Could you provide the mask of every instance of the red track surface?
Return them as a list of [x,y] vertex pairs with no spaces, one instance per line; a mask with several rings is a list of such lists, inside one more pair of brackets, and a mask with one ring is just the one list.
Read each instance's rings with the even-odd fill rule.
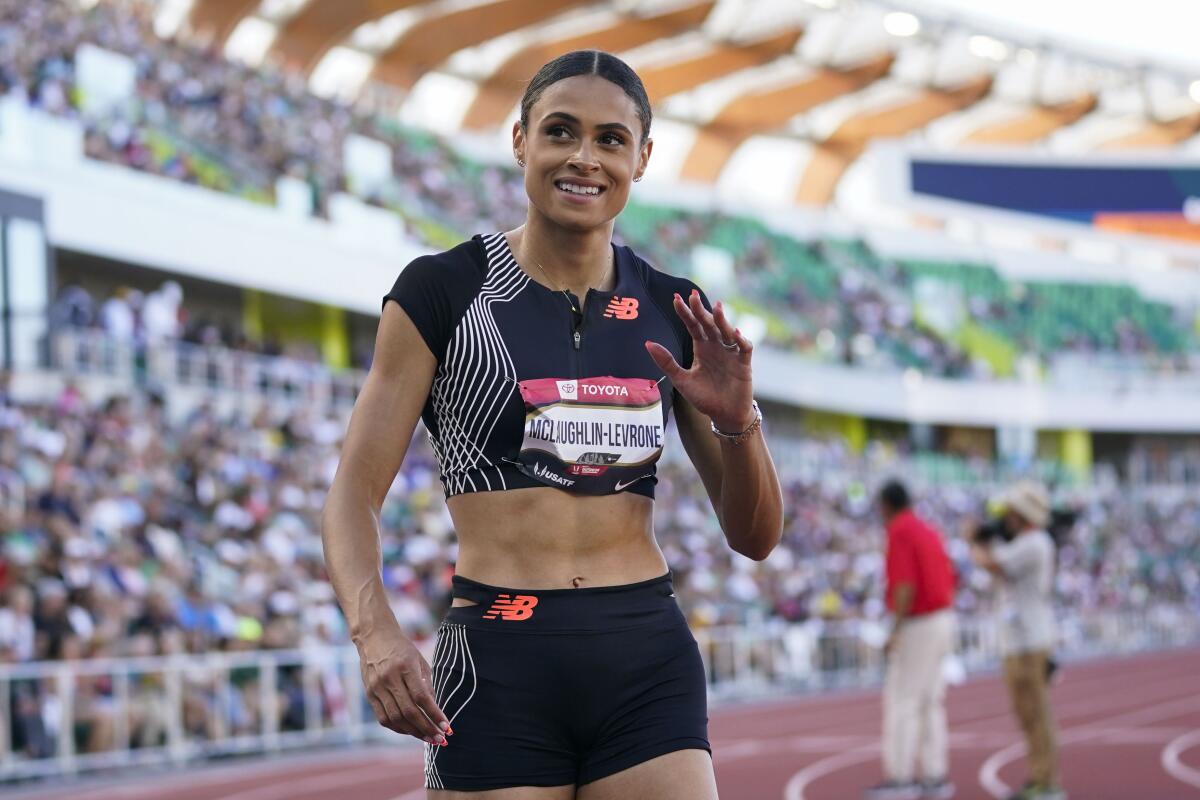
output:
[[[1052,688],[1052,700],[1059,729],[1064,784],[1073,800],[1170,800],[1200,797],[1200,651],[1191,650],[1068,666],[1064,682]],[[711,729],[717,775],[723,800],[852,800],[878,778],[880,710],[877,694],[857,692],[714,710]],[[51,800],[350,800],[423,800],[420,750],[414,747],[283,759],[115,782],[85,783],[30,795]],[[1023,748],[1012,720],[1003,687],[997,678],[982,678],[949,690],[952,778],[962,799],[993,797],[1024,780]]]

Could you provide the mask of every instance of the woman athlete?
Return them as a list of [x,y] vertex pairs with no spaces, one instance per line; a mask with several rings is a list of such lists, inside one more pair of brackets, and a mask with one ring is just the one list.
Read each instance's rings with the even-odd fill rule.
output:
[[[544,65],[526,89],[512,143],[529,198],[527,222],[513,231],[482,236],[408,265],[384,301],[373,364],[354,411],[321,526],[329,574],[359,653],[367,696],[382,726],[424,740],[428,799],[549,800],[708,800],[717,796],[708,739],[704,672],[698,648],[674,599],[668,567],[653,535],[653,494],[667,415],[673,405],[679,433],[733,550],[763,560],[782,537],[782,496],[752,396],[751,343],[690,282],[655,271],[629,249],[612,245],[613,224],[651,156],[649,101],[641,81],[625,63],[607,53],[578,50]],[[459,544],[452,607],[439,630],[432,668],[397,626],[381,578],[379,514],[420,416],[430,431]]]

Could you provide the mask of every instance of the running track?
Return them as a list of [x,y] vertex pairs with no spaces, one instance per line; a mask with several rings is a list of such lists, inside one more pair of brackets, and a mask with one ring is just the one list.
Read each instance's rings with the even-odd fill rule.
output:
[[[1067,666],[1065,680],[1051,690],[1059,732],[1064,784],[1073,800],[1170,800],[1200,797],[1200,650],[1194,649]],[[722,800],[853,800],[861,796],[861,788],[878,780],[880,711],[877,693],[856,692],[723,708],[713,711],[711,731]],[[201,768],[171,775],[78,783],[68,787],[9,793],[12,797],[51,800],[330,800],[423,800],[420,751],[417,747],[376,748],[245,763],[239,766]],[[995,798],[1024,781],[1023,751],[1000,680],[986,676],[949,690],[952,777],[963,800]]]

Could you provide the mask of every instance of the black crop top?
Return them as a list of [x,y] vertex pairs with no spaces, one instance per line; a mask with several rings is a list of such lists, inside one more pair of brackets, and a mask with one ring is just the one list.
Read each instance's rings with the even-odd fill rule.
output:
[[629,248],[614,245],[616,281],[613,292],[589,290],[578,316],[565,296],[532,280],[518,265],[503,233],[471,238],[448,251],[415,259],[405,268],[383,301],[394,300],[404,309],[439,363],[422,417],[440,465],[441,479],[447,497],[462,493],[548,486],[579,493],[604,494],[627,490],[653,498],[656,481],[655,468],[674,395],[674,388],[645,350],[644,342],[651,339],[666,347],[684,368],[692,364],[692,339],[671,305],[675,292],[686,298],[696,285],[653,269]]

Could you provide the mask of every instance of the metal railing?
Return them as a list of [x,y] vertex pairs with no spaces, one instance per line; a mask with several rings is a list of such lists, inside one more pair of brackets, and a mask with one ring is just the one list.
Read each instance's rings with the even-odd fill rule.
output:
[[[884,666],[882,647],[888,633],[885,623],[859,620],[826,622],[818,620],[799,624],[770,623],[754,628],[734,626],[703,629],[695,632],[708,672],[710,695],[716,702],[756,695],[818,691],[833,688],[871,685],[881,680]],[[1178,606],[1160,606],[1144,611],[1069,614],[1058,621],[1059,651],[1064,657],[1075,658],[1165,649],[1200,642],[1200,617]],[[995,615],[958,619],[956,657],[966,671],[981,671],[997,664],[1001,655],[1000,630]]]
[[[350,646],[303,649],[0,665],[0,782],[123,767],[182,764],[237,753],[266,753],[387,738],[393,735],[378,725],[362,691],[356,650]],[[721,627],[697,630],[696,637],[704,659],[712,702],[871,684],[881,679],[884,627],[878,622],[849,621]],[[1161,649],[1200,641],[1200,620],[1183,608],[1160,607],[1147,612],[1074,615],[1060,621],[1061,654],[1067,657]],[[997,628],[990,618],[959,621],[957,656],[968,671],[986,669],[999,660]]]
[[345,743],[386,734],[375,721],[363,695],[356,651],[351,647],[167,656],[61,662],[37,662],[0,667],[0,780],[67,774],[107,768],[159,764],[181,764],[223,755],[252,752],[271,752],[316,745]]
[[176,340],[142,343],[114,338],[100,331],[80,329],[60,329],[51,336],[50,367],[67,373],[110,378],[133,384],[183,387],[236,394],[288,404],[304,403],[309,408],[347,410],[352,407],[367,373],[358,369],[332,370],[324,365],[280,356],[268,356],[216,346],[204,346]]

